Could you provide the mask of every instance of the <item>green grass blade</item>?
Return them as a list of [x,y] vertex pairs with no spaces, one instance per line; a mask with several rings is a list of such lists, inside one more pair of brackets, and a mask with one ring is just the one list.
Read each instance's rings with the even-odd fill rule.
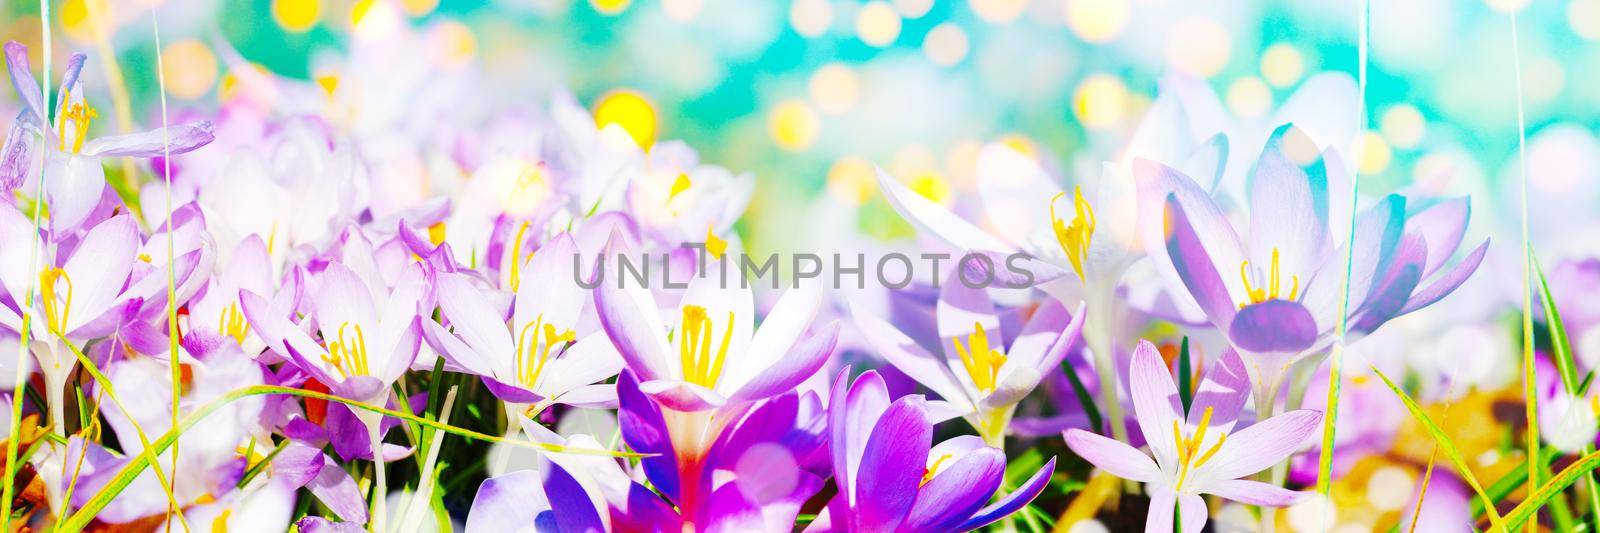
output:
[[[1489,514],[1491,523],[1499,530],[1505,530],[1504,520],[1494,506],[1494,500],[1487,495],[1479,482],[1471,471],[1463,457],[1450,438],[1431,419],[1413,399],[1377,368],[1373,365],[1372,370],[1403,403],[1412,416],[1418,421],[1435,441],[1440,451],[1444,453],[1458,473],[1484,502],[1484,508]],[[1528,468],[1527,472],[1532,472],[1535,468]]]
[[[1526,484],[1528,468],[1523,465],[1511,470],[1503,477],[1495,481],[1486,491],[1492,501],[1503,501],[1512,493]],[[1474,499],[1471,504],[1471,512],[1474,520],[1485,514],[1484,501]],[[1553,450],[1543,458],[1542,465],[1547,468],[1551,465],[1560,457],[1560,453]]]
[[1193,375],[1189,338],[1184,336],[1181,342],[1178,360],[1178,386],[1181,403],[1186,413],[1192,405],[1194,391],[1192,382]]
[[1103,431],[1102,417],[1092,397],[1070,363],[1062,363],[1063,371],[1071,385],[1076,398],[1085,411],[1090,425],[1097,432]]
[[1541,486],[1505,516],[1505,527],[1514,530],[1522,527],[1545,505],[1558,496],[1581,477],[1585,476],[1600,466],[1600,452],[1591,452],[1569,465],[1545,484]]
[[[1546,326],[1550,335],[1553,360],[1568,393],[1581,396],[1592,374],[1585,377],[1582,383],[1578,382],[1571,343],[1554,297],[1542,268],[1536,257],[1530,254],[1530,258],[1537,279],[1543,308],[1545,312]],[[1600,532],[1600,482],[1592,472],[1585,476],[1590,511],[1596,530]],[[1595,451],[1593,444],[1589,442],[1582,450],[1584,455]]]
[[[1353,216],[1348,224],[1348,234],[1340,279],[1340,293],[1334,342],[1330,350],[1330,371],[1325,404],[1326,413],[1323,420],[1323,438],[1320,447],[1316,491],[1326,499],[1331,498],[1332,482],[1332,462],[1336,441],[1337,421],[1339,414],[1339,399],[1342,391],[1344,346],[1348,329],[1350,286],[1354,263],[1354,242],[1356,231],[1356,220]],[[1371,0],[1363,0],[1358,21],[1358,98],[1357,116],[1359,127],[1358,134],[1364,134],[1368,127],[1367,108],[1368,64],[1370,36]],[[1350,206],[1352,214],[1358,212],[1361,175],[1358,165],[1353,167]],[[1328,531],[1329,520],[1325,511],[1319,511],[1317,523],[1321,531]],[[1365,148],[1358,142],[1356,158],[1358,162]]]

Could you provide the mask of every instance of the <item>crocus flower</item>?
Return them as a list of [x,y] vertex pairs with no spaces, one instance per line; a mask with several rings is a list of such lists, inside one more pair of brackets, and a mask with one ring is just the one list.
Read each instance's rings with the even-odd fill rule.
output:
[[59,93],[60,106],[53,124],[48,121],[44,95],[28,68],[28,48],[12,40],[5,45],[6,60],[12,83],[25,107],[16,120],[21,126],[13,127],[0,153],[6,154],[0,165],[0,189],[11,190],[21,184],[31,165],[35,136],[43,136],[46,171],[52,178],[45,182],[51,213],[51,224],[59,238],[81,226],[100,202],[107,186],[100,159],[106,157],[137,157],[146,158],[186,153],[209,143],[213,139],[209,123],[175,125],[145,132],[88,139],[88,129],[98,113],[85,102],[78,77],[86,56],[77,53],[69,59]]
[[[92,227],[70,250],[45,238],[35,231],[28,219],[9,204],[0,203],[0,241],[7,244],[0,248],[0,279],[9,297],[9,305],[0,306],[0,326],[20,333],[23,313],[32,314],[29,347],[45,378],[46,398],[54,405],[61,401],[67,379],[77,363],[76,355],[62,343],[88,341],[104,331],[93,331],[106,315],[112,313],[135,261],[135,252],[140,242],[137,226],[130,216],[122,215],[105,220]],[[36,246],[43,267],[36,271],[29,259]],[[60,414],[56,412],[56,430],[62,431]],[[26,300],[32,292],[37,303]],[[15,357],[1,353],[0,357]],[[31,289],[36,282],[38,291]]]
[[694,413],[680,413],[644,393],[629,369],[618,380],[619,423],[624,441],[636,452],[650,454],[639,463],[652,486],[667,498],[665,502],[640,483],[631,484],[620,512],[612,511],[613,526],[619,531],[772,531],[791,528],[803,504],[820,489],[827,470],[825,420],[820,398],[814,393],[799,394],[792,390],[753,403],[721,410],[710,420],[696,418]]
[[1206,371],[1187,411],[1182,404],[1175,382],[1154,345],[1142,340],[1135,350],[1129,370],[1129,386],[1139,427],[1155,458],[1127,444],[1075,428],[1064,433],[1067,444],[1076,453],[1099,468],[1123,478],[1144,483],[1151,498],[1146,531],[1152,533],[1173,531],[1174,505],[1180,509],[1183,533],[1199,533],[1209,514],[1201,494],[1211,494],[1248,504],[1275,507],[1293,505],[1301,495],[1277,486],[1241,478],[1278,464],[1293,454],[1320,425],[1322,413],[1308,410],[1290,411],[1234,431],[1250,391],[1244,361],[1232,350]]
[[[1337,324],[1346,254],[1335,231],[1349,226],[1350,188],[1337,152],[1327,151],[1307,169],[1293,162],[1283,150],[1285,125],[1261,154],[1249,183],[1249,240],[1242,240],[1215,199],[1174,168],[1144,159],[1134,164],[1140,191],[1140,229],[1148,254],[1174,287],[1183,287],[1194,297],[1208,318],[1251,362],[1250,372],[1260,398],[1271,398],[1289,364],[1327,348]],[[1353,237],[1354,256],[1349,273],[1350,302],[1346,314],[1352,333],[1368,333],[1392,318],[1426,307],[1448,295],[1471,275],[1485,255],[1487,240],[1450,269],[1443,268],[1461,242],[1469,214],[1466,198],[1447,199],[1408,216],[1406,198],[1392,193],[1357,217]]]
[[[419,263],[410,265],[402,275],[392,294],[376,280],[361,276],[342,262],[330,262],[317,279],[316,289],[310,293],[318,327],[323,343],[319,343],[284,314],[277,312],[266,299],[247,290],[240,291],[240,299],[246,319],[269,347],[292,360],[297,366],[339,394],[354,399],[369,401],[386,395],[389,384],[406,371],[416,354],[420,341],[417,324],[420,306],[430,299],[430,273]],[[382,301],[375,301],[375,292],[384,296]]]
[[[318,287],[313,296],[316,320],[324,343],[320,345],[286,316],[275,311],[267,300],[248,291],[241,291],[240,298],[246,318],[267,344],[336,393],[349,398],[386,405],[391,384],[407,370],[416,357],[420,343],[419,314],[425,308],[431,310],[431,271],[424,263],[411,263],[406,267],[391,294],[376,271],[364,268],[364,277],[341,262],[330,262],[318,278]],[[356,415],[366,430],[376,472],[376,486],[386,487],[382,455],[383,416],[367,410],[357,410]],[[373,514],[374,529],[383,530],[385,498],[377,498]]]
[[490,391],[507,403],[520,405],[535,404],[538,410],[556,402],[598,406],[615,400],[613,387],[592,384],[615,375],[624,363],[603,331],[594,328],[578,337],[579,319],[588,307],[590,292],[579,286],[574,259],[579,252],[571,236],[561,233],[526,259],[508,323],[502,310],[492,303],[487,290],[479,288],[466,274],[440,274],[438,280],[439,302],[444,316],[455,329],[452,333],[433,320],[423,320],[430,343],[437,344],[446,357],[467,371],[483,377]]
[[[941,420],[956,416],[965,417],[991,447],[1000,445],[1016,404],[1040,383],[1044,376],[1056,369],[1078,339],[1086,316],[1083,303],[1072,315],[1054,298],[1040,304],[1018,334],[1008,339],[1000,327],[1000,316],[985,289],[968,287],[957,271],[943,283],[935,312],[938,339],[916,340],[879,317],[860,311],[853,313],[860,330],[875,350],[893,365],[939,395],[942,401],[930,403],[929,409]],[[941,354],[932,354],[926,346],[936,341]]]
[[926,403],[919,395],[905,396],[891,403],[885,383],[875,371],[867,371],[851,385],[847,368],[834,383],[829,406],[828,430],[835,483],[839,491],[807,531],[959,532],[978,529],[1020,510],[1043,491],[1055,469],[1053,457],[1016,490],[989,504],[1004,478],[1006,462],[1003,450],[985,444],[978,436],[959,436],[932,446],[933,431]]
[[647,230],[647,234],[669,249],[685,242],[699,242],[706,234],[725,235],[744,210],[754,190],[755,178],[748,174],[734,174],[725,168],[700,163],[695,151],[680,140],[655,144],[644,158],[640,171],[628,185],[629,210]]
[[[706,412],[728,404],[754,401],[787,391],[815,373],[831,352],[837,338],[837,326],[830,323],[809,336],[805,335],[820,305],[820,290],[804,284],[786,291],[756,330],[753,293],[738,274],[737,266],[724,259],[711,264],[707,273],[690,281],[671,323],[664,322],[651,291],[613,276],[601,279],[593,294],[602,326],[640,381],[640,389],[673,411],[689,413]],[[604,257],[614,261],[624,253],[615,236]]]

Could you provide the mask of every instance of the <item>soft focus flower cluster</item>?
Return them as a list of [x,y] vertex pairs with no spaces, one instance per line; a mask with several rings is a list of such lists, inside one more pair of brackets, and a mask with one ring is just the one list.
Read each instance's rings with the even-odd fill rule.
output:
[[[1359,93],[1345,74],[1313,75],[1269,119],[1233,120],[1204,82],[1178,73],[1166,78],[1141,124],[1095,174],[1060,176],[1031,147],[992,142],[977,157],[978,198],[945,204],[880,170],[876,188],[919,234],[914,248],[1004,258],[1020,253],[1033,289],[973,288],[959,267],[921,277],[906,290],[827,288],[820,278],[769,291],[730,259],[745,251],[736,231],[757,179],[700,160],[693,148],[600,121],[570,96],[496,107],[472,69],[448,72],[408,59],[421,37],[400,29],[391,39],[353,43],[338,77],[309,83],[272,75],[231,54],[232,92],[218,109],[155,115],[156,130],[109,135],[83,55],[72,56],[59,88],[43,92],[21,44],[6,45],[7,67],[22,106],[0,153],[0,379],[21,422],[6,428],[22,469],[7,505],[28,523],[158,530],[164,524],[228,530],[405,531],[462,526],[468,531],[966,531],[993,525],[1030,530],[1115,514],[1104,502],[1119,499],[1147,530],[1197,532],[1210,520],[1276,522],[1278,514],[1207,504],[1206,497],[1273,509],[1301,503],[1317,478],[1330,350],[1346,341],[1356,356],[1399,344],[1389,324],[1446,299],[1481,266],[1489,243],[1468,240],[1469,200],[1416,194],[1358,197],[1351,168]],[[1330,466],[1339,477],[1395,440],[1390,391],[1348,386]],[[1550,441],[1577,450],[1594,439],[1593,400],[1558,394],[1550,378]],[[1458,482],[1448,478],[1433,487],[1458,499],[1422,508],[1442,525],[1470,522]],[[619,285],[611,258],[639,257],[673,283]],[[1562,267],[1572,283],[1594,283],[1593,264]],[[1364,363],[1345,377],[1366,379]]]

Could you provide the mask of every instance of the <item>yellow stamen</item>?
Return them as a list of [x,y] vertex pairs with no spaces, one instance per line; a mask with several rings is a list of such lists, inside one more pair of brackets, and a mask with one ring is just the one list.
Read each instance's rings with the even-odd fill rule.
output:
[[[97,111],[83,102],[78,102],[67,105],[59,118],[58,127],[58,133],[59,141],[58,150],[67,152],[67,122],[72,121],[73,137],[73,143],[70,152],[74,154],[81,152],[90,124],[98,115]],[[62,102],[72,102],[70,92],[63,89],[62,94]]]
[[705,247],[714,259],[721,259],[727,248],[727,242],[715,235],[711,227],[708,227],[705,243]]
[[667,200],[668,203],[672,202],[676,197],[685,192],[692,186],[692,181],[686,173],[680,173],[674,181],[671,187]]
[[[527,324],[519,331],[514,362],[517,383],[530,390],[535,387],[555,347],[575,341],[575,333],[569,329],[559,329],[553,324],[543,322],[543,317],[540,313],[533,322]],[[539,340],[541,331],[544,335],[543,341]]]
[[1070,225],[1057,216],[1055,209],[1055,203],[1067,193],[1061,192],[1050,200],[1050,214],[1053,230],[1058,242],[1081,281],[1085,281],[1084,261],[1091,243],[1096,224],[1092,206],[1088,203],[1082,194],[1080,186],[1074,189],[1074,202],[1075,214]]
[[1200,447],[1205,440],[1214,409],[1207,406],[1193,436],[1185,437],[1178,420],[1173,421],[1174,444],[1178,454],[1179,466],[1179,477],[1174,490],[1181,490],[1189,473],[1205,464],[1218,452],[1226,440],[1227,433],[1220,433],[1217,442],[1203,453],[1200,452]]
[[248,322],[241,312],[236,302],[221,310],[218,325],[219,334],[233,338],[236,342],[242,345],[248,332]]
[[521,250],[526,232],[530,225],[530,221],[523,221],[510,244],[511,263],[509,267],[509,271],[508,284],[513,292],[517,291],[520,286],[520,282],[521,266],[524,260],[532,257],[532,251],[526,256],[522,255]]
[[323,356],[323,360],[328,363],[345,378],[370,375],[370,369],[368,363],[368,354],[362,329],[358,323],[354,325],[354,337],[346,337],[346,328],[352,325],[347,321],[338,328],[338,339],[327,343],[328,353]]
[[682,328],[677,332],[680,349],[680,366],[686,381],[708,388],[714,388],[721,375],[732,336],[735,319],[734,313],[730,311],[728,317],[728,323],[715,356],[711,355],[711,346],[714,340],[713,321],[707,316],[705,307],[693,305],[685,305],[682,309]]
[[232,511],[232,509],[225,509],[212,521],[212,533],[227,533],[228,529],[227,524]]
[[926,467],[925,472],[919,483],[919,487],[927,484],[938,474],[940,465],[945,461],[951,458],[953,454],[943,454],[936,459],[932,465]]
[[141,253],[136,257],[141,261],[148,263],[152,263],[153,259],[149,254],[145,253]]
[[[1240,304],[1240,308],[1274,299],[1280,299],[1280,290],[1279,249],[1275,247],[1272,251],[1267,288],[1252,286],[1248,259],[1241,263],[1240,272],[1249,301]],[[1298,276],[1291,275],[1292,285],[1284,299],[1289,300],[1294,300],[1298,293]]]
[[998,350],[991,349],[986,330],[981,324],[974,322],[975,332],[968,337],[968,344],[970,348],[962,346],[959,338],[953,338],[952,342],[968,374],[979,391],[984,394],[992,393],[997,385],[999,371],[1008,358]]
[[429,241],[435,246],[442,244],[445,240],[446,236],[446,227],[445,223],[441,221],[431,225],[428,228]]
[[278,230],[278,222],[273,222],[266,245],[266,249],[269,256],[273,253],[276,237]]
[[[73,285],[70,278],[65,270],[55,267],[50,267],[41,271],[39,275],[44,311],[47,322],[48,331],[57,335],[65,335],[64,329],[68,320],[73,298]],[[66,291],[64,299],[57,299],[57,281],[65,283]]]

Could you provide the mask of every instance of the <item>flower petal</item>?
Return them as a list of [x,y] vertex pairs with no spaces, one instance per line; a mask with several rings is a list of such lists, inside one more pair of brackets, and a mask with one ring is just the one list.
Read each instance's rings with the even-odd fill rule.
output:
[[1297,354],[1310,347],[1317,341],[1319,332],[1317,324],[1308,309],[1302,304],[1288,300],[1275,299],[1242,307],[1228,327],[1228,339],[1239,349],[1254,353],[1280,353]]
[[849,381],[849,369],[845,368],[835,381],[828,406],[830,451],[836,486],[852,508],[855,503],[855,490],[859,466],[869,435],[890,404],[887,387],[881,376],[875,371],[869,370],[858,377],[853,385]]
[[33,115],[39,117],[45,116],[43,99],[41,93],[40,85],[31,72],[27,47],[16,41],[9,41],[4,45],[7,67],[12,84],[22,102]]
[[864,530],[893,530],[905,517],[913,505],[924,470],[931,444],[932,428],[926,419],[922,398],[918,396],[906,396],[892,403],[878,421],[868,438],[856,480],[856,510],[859,521],[853,528]]
[[[539,248],[524,265],[513,314],[513,325],[517,330],[541,317],[544,323],[554,324],[558,329],[575,329],[580,315],[588,303],[588,293],[578,284],[580,273],[574,260],[578,255],[578,246],[569,234],[563,233],[556,236]],[[587,282],[590,278],[585,272],[581,278]]]
[[839,335],[839,325],[835,322],[830,322],[783,354],[783,358],[765,369],[733,394],[731,399],[737,401],[752,401],[771,396],[793,389],[816,373],[825,364],[835,348]]
[[1433,304],[1449,295],[1469,278],[1476,270],[1484,259],[1490,239],[1486,239],[1458,264],[1439,276],[1431,283],[1413,293],[1400,314],[1407,314]]
[[124,285],[135,258],[135,253],[139,240],[138,228],[131,216],[121,215],[102,222],[91,229],[63,267],[71,284],[71,300],[67,328],[68,332],[99,317],[107,311]]
[[[822,290],[811,284],[801,284],[784,292],[762,321],[741,361],[736,364],[732,360],[727,363],[720,385],[723,390],[740,391],[734,396],[747,395],[742,389],[757,386],[754,392],[777,385],[771,370],[779,366],[793,367],[797,356],[814,356],[814,353],[800,353],[808,347],[797,345],[817,314],[822,302]],[[824,358],[832,351],[829,347],[820,355]],[[804,361],[800,369],[810,365],[811,361]],[[808,377],[808,374],[798,378],[795,383]],[[730,342],[729,354],[734,353]]]
[[[668,362],[669,347],[664,336],[666,331],[654,298],[647,289],[629,283],[625,288],[621,279],[608,281],[601,279],[599,287],[594,289],[594,298],[598,316],[603,328],[630,368],[646,381],[673,377]],[[622,247],[620,233],[614,233],[603,257],[616,258],[627,252]]]
[[531,470],[520,470],[487,479],[480,484],[468,514],[464,530],[468,533],[498,533],[506,531],[517,531],[534,522],[539,515],[551,510],[552,506],[546,497],[546,490],[540,486],[539,473]]
[[1202,486],[1208,486],[1211,480],[1235,479],[1256,473],[1280,462],[1294,453],[1319,426],[1322,416],[1320,412],[1308,410],[1297,410],[1278,415],[1231,434],[1216,455],[1208,462],[1195,470],[1196,477],[1202,480]]
[[44,181],[51,214],[50,223],[57,240],[70,234],[84,224],[99,204],[106,189],[104,170],[99,160],[91,157],[75,156],[47,157],[47,169],[50,179]]
[[679,412],[696,412],[709,410],[721,407],[728,400],[715,392],[700,385],[683,381],[666,379],[646,381],[639,385],[639,389],[663,407]]
[[559,465],[553,462],[548,464],[543,481],[543,492],[549,499],[549,504],[553,512],[557,530],[564,532],[592,532],[596,533],[604,531],[604,525],[585,489],[575,478]]
[[7,134],[3,146],[0,150],[0,192],[9,192],[19,187],[25,182],[32,165],[38,139],[34,130],[29,127],[28,118],[25,112],[17,117]]
[[980,150],[975,165],[975,173],[981,198],[987,218],[1002,238],[1013,244],[1033,243],[1035,236],[1047,236],[1052,224],[1049,211],[1050,202],[1063,192],[1050,175],[1045,172],[1034,159],[1003,143],[993,142],[986,145]]
[[180,124],[138,133],[100,137],[89,141],[84,144],[81,154],[92,157],[138,157],[149,158],[185,154],[210,143],[214,138],[212,125],[209,121],[190,124]]
[[[1166,199],[1164,249],[1178,278],[1214,324],[1222,329],[1232,322],[1237,308],[1230,286],[1220,274],[1219,267],[1220,261],[1214,261],[1214,257],[1203,241],[1176,195],[1170,195]],[[1211,225],[1219,224],[1214,220]],[[1220,224],[1226,225],[1225,219]]]
[[1238,479],[1231,479],[1217,482],[1207,485],[1205,492],[1238,502],[1252,505],[1272,507],[1287,507],[1295,504],[1307,494],[1257,481]]
[[437,276],[438,301],[444,318],[448,319],[454,330],[472,351],[486,355],[490,366],[486,370],[494,372],[486,375],[509,380],[513,371],[511,367],[511,355],[523,347],[515,345],[506,325],[502,310],[494,307],[483,295],[484,291],[473,285],[467,275],[443,273]]
[[942,358],[937,358],[893,325],[852,303],[851,308],[852,316],[862,335],[876,352],[899,370],[930,389],[953,406],[969,412],[975,408],[973,401],[951,374]]
[[938,237],[958,249],[1012,253],[1016,249],[918,193],[912,191],[881,169],[876,169],[877,181],[890,203],[906,220],[925,232]]
[[1005,469],[1005,454],[996,448],[982,448],[959,458],[952,464],[938,473],[920,488],[915,501],[901,528],[907,531],[950,531],[981,508],[1000,485]]
[[1187,422],[1190,427],[1197,427],[1208,408],[1212,410],[1209,422],[1211,428],[1225,433],[1231,431],[1238,419],[1251,391],[1250,377],[1243,360],[1237,351],[1230,349],[1205,372],[1204,377],[1194,395],[1188,415]]
[[1130,393],[1136,415],[1145,441],[1150,445],[1159,464],[1176,464],[1177,451],[1173,446],[1174,439],[1173,428],[1183,412],[1176,385],[1163,360],[1152,343],[1140,341],[1133,353],[1128,376]]
[[1256,163],[1250,181],[1249,257],[1250,265],[1256,272],[1266,273],[1268,268],[1281,268],[1285,278],[1282,282],[1297,287],[1301,281],[1309,281],[1309,274],[1325,260],[1332,247],[1326,222],[1318,213],[1326,213],[1327,206],[1316,206],[1311,179],[1305,171],[1283,153],[1281,135],[1275,135]]
[[1064,435],[1065,441],[1071,450],[1096,467],[1125,479],[1147,483],[1154,483],[1162,474],[1154,461],[1147,455],[1124,443],[1100,435],[1077,429],[1070,429]]
[[624,371],[617,380],[617,390],[619,403],[618,422],[623,439],[632,450],[644,454],[650,454],[640,460],[646,475],[652,484],[671,500],[678,499],[680,482],[678,475],[676,456],[668,427],[659,406],[641,391],[632,371]]
[[1014,491],[981,510],[958,527],[959,531],[975,530],[1010,515],[1029,503],[1045,489],[1055,468],[1055,458],[1051,457],[1034,475],[1024,482]]

